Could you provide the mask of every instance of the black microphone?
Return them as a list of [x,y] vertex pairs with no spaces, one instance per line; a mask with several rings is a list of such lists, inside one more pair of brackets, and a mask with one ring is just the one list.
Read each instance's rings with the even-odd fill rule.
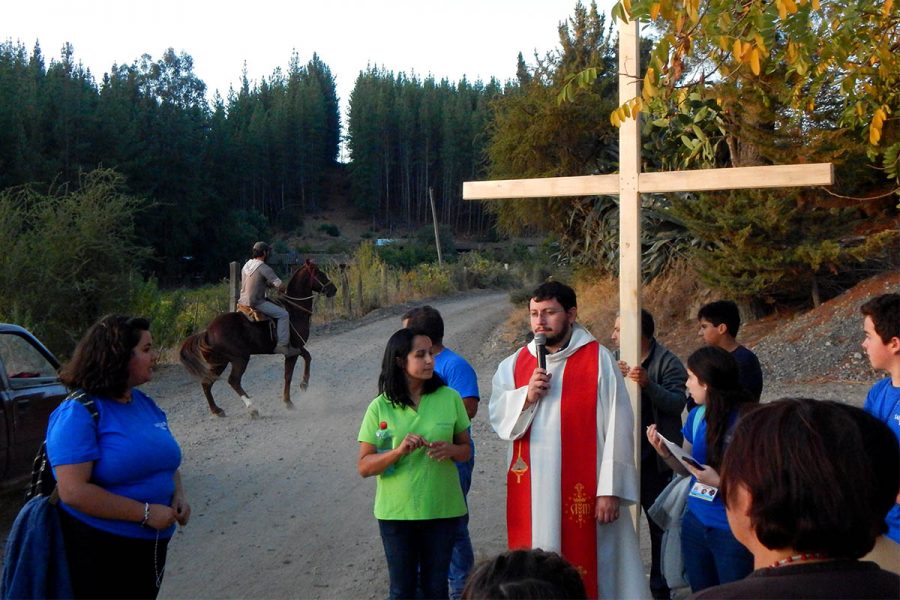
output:
[[539,368],[546,369],[546,357],[547,353],[546,346],[546,335],[542,333],[539,333],[534,336],[535,347],[537,356],[538,366]]

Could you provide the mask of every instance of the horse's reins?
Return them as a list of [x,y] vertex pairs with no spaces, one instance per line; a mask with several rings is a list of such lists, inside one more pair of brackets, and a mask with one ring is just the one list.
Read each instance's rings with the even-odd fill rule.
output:
[[[285,293],[279,294],[279,299],[286,300],[288,304],[289,304],[295,308],[302,310],[312,315],[312,310],[301,305],[299,303],[304,301],[313,299],[314,295],[310,295],[306,297],[294,297]],[[308,271],[312,280],[319,284],[320,288],[324,289],[326,287],[322,282],[317,275],[312,273],[308,268],[304,267],[304,269]]]
[[[295,308],[312,315],[313,313],[311,308],[307,308],[299,303],[307,300],[311,300],[315,297],[312,295],[305,297],[294,297],[283,293],[279,295],[279,299]],[[309,273],[312,280],[319,284],[320,288],[324,290],[325,286],[316,274],[307,268],[309,267],[304,267]],[[294,326],[292,322],[289,319],[289,324],[291,329],[297,336],[305,346],[307,342]]]

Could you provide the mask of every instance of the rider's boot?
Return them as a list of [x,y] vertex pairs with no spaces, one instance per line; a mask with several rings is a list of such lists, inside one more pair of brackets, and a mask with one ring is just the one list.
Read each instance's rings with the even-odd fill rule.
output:
[[285,345],[278,345],[273,349],[273,353],[279,353],[284,355],[288,357],[296,356],[300,354],[300,349],[291,346]]

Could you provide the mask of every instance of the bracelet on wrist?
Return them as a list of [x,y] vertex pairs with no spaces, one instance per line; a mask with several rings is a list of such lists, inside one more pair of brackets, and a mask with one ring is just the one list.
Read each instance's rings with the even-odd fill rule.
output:
[[142,527],[146,526],[149,520],[150,516],[150,506],[148,502],[144,502],[144,511],[143,518],[140,524]]

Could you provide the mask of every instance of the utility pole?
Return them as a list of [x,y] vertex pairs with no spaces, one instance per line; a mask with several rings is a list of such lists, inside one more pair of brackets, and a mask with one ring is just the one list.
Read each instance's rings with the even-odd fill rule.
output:
[[433,221],[435,242],[436,246],[439,267],[442,266],[442,255],[440,242],[438,222],[433,194],[433,188],[430,186],[428,190],[430,202]]

